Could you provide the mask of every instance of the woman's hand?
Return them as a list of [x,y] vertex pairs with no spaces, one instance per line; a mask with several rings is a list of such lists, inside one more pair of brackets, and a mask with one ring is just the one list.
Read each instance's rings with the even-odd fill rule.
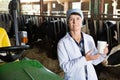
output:
[[88,61],[92,60],[96,60],[96,59],[100,58],[101,55],[99,54],[92,55],[92,50],[91,50],[87,52],[85,56],[86,60]]
[[108,49],[108,44],[107,44],[104,50],[104,53],[106,56],[109,50]]
[[[108,51],[108,44],[107,44],[104,50],[104,54],[107,55]],[[104,66],[108,64],[108,63],[107,59],[106,59],[102,61],[102,63]]]

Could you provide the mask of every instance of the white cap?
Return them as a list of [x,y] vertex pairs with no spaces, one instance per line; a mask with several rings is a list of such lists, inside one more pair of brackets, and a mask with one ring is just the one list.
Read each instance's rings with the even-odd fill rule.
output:
[[84,18],[83,13],[80,9],[71,9],[67,11],[67,21],[68,19],[72,13],[75,13],[79,14],[83,21]]

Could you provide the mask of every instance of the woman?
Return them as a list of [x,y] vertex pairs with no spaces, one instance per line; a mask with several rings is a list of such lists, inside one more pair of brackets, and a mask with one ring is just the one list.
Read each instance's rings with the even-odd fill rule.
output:
[[58,52],[58,58],[60,66],[63,70],[65,74],[65,80],[98,80],[95,70],[93,66],[94,65],[96,65],[102,62],[106,56],[106,55],[108,52],[107,44],[106,47],[104,50],[104,53],[102,55],[98,53],[98,51],[95,45],[93,38],[89,35],[82,32],[81,31],[82,23],[84,18],[83,15],[82,11],[78,9],[71,9],[67,11],[67,20],[69,28],[70,31],[58,42],[57,50]]

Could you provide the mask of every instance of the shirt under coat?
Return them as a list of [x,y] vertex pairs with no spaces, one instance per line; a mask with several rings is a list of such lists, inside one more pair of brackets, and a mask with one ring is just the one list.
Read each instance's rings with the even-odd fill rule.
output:
[[[86,75],[85,70],[85,64],[87,67],[87,74],[88,80],[98,80],[95,70],[93,65],[96,65],[100,63],[104,60],[104,57],[101,56],[100,58],[96,60],[86,61],[85,57],[83,56],[82,55],[80,51],[80,48],[79,47],[74,40],[69,34],[68,32],[63,38],[59,40],[57,47],[58,58],[60,66],[63,70],[65,74],[64,80],[86,80],[85,75]],[[92,50],[92,55],[97,54],[98,52],[97,48],[96,47],[93,39],[92,36],[91,36],[87,34],[82,32],[84,41],[84,45],[85,53],[86,53],[91,50]]]

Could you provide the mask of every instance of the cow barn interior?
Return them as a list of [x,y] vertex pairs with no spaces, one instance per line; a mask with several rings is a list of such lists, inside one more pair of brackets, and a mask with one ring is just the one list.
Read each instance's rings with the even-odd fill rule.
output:
[[[39,61],[42,65],[48,69],[62,78],[64,78],[64,73],[60,67],[59,68],[59,64],[57,54],[57,44],[60,39],[69,31],[67,24],[66,17],[66,11],[70,9],[78,8],[82,10],[84,15],[84,20],[83,24],[82,31],[92,36],[95,42],[95,43],[97,47],[97,41],[100,40],[107,41],[109,50],[108,56],[106,59],[107,63],[103,65],[104,64],[100,64],[96,66],[95,67],[99,80],[120,80],[120,73],[119,75],[120,69],[120,1],[118,0],[0,0],[0,5],[3,7],[0,7],[0,27],[2,27],[6,30],[10,40],[12,46],[30,45],[29,46],[29,48],[25,48],[23,53],[20,54],[19,57],[20,60],[26,58]],[[23,32],[26,32],[28,41],[24,44],[22,43],[21,39]],[[13,62],[15,60],[8,61],[7,57],[5,65],[6,64]],[[1,48],[0,51],[4,50],[4,48]],[[2,59],[1,56],[0,59]]]

